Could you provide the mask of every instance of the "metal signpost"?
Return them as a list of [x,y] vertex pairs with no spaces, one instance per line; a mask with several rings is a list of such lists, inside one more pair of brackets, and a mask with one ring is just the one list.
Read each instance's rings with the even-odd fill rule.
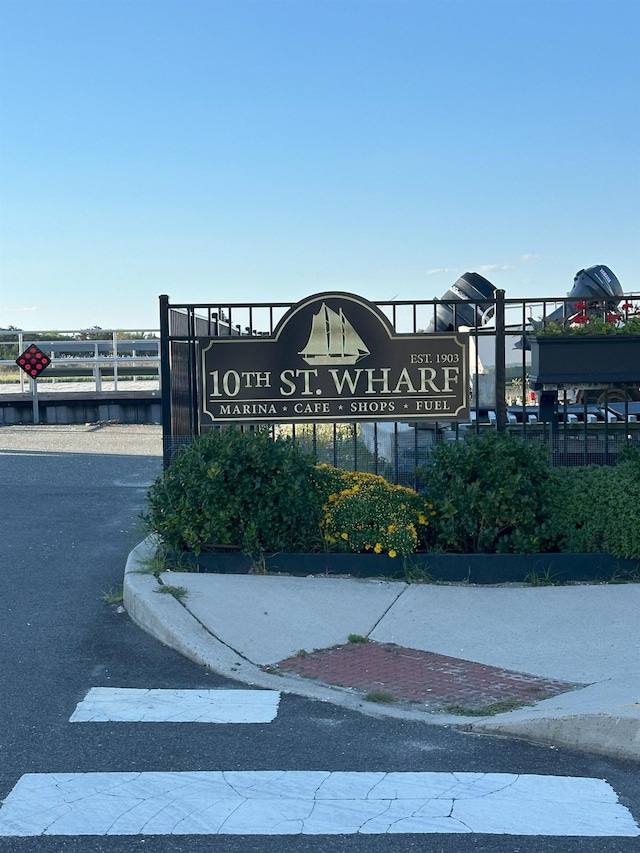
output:
[[33,343],[16,359],[16,364],[26,372],[30,379],[30,385],[33,402],[33,424],[39,424],[39,414],[38,397],[37,378],[51,363],[51,359],[45,354]]

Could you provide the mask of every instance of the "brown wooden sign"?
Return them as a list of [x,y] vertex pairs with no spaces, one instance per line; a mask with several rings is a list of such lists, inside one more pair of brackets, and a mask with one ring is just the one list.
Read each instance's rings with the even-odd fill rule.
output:
[[278,325],[272,337],[212,337],[199,339],[202,398],[200,417],[203,426],[225,423],[366,421],[469,420],[468,334],[459,332],[431,334],[397,334],[383,313],[369,301],[351,294],[334,292],[311,296],[291,308]]

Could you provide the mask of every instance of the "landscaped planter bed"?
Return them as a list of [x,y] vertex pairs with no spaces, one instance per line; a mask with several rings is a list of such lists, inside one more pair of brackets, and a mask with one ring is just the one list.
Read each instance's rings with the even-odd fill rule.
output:
[[[266,431],[246,433],[227,430],[207,433],[189,447],[149,490],[150,513],[142,516],[160,543],[165,569],[221,573],[255,573],[389,579],[401,581],[484,584],[640,581],[640,453],[630,446],[614,470],[589,465],[568,476],[551,468],[545,448],[512,440],[507,435],[490,432],[439,445],[427,471],[424,495],[392,484],[375,474],[314,465],[288,440],[274,440]],[[598,553],[582,553],[597,546]]]
[[[590,582],[634,579],[640,572],[640,560],[620,559],[605,553],[572,554],[567,553],[513,554],[467,554],[415,553],[405,560],[376,554],[284,553],[265,555],[264,568],[267,573],[283,574],[296,576],[323,575],[404,580],[408,577],[450,583],[493,584],[526,582],[547,583]],[[245,574],[256,570],[256,561],[240,553],[204,552],[198,556],[188,552],[169,554],[167,563],[188,571]]]

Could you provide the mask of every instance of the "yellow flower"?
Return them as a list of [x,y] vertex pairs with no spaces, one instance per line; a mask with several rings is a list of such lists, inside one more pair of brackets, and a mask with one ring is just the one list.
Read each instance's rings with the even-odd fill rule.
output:
[[390,534],[396,531],[397,528],[396,525],[392,524],[390,525],[389,525],[387,530],[388,534]]
[[419,513],[418,518],[418,522],[423,525],[427,523],[427,519],[425,514],[423,513]]
[[341,534],[341,538],[345,540],[349,539],[348,538],[348,533],[346,532],[342,532]]
[[374,547],[374,552],[377,554],[381,553],[382,549],[382,547],[381,543],[376,543],[376,545]]
[[394,549],[390,549],[388,553],[389,557],[393,558],[396,557],[397,553]]

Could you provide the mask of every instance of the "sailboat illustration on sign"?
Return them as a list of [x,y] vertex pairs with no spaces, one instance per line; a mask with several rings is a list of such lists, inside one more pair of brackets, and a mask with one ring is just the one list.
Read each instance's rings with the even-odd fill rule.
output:
[[341,308],[338,313],[323,303],[318,313],[313,315],[310,335],[307,343],[303,350],[299,353],[309,365],[328,365],[338,364],[351,365],[370,353],[368,349],[354,328],[345,316]]

